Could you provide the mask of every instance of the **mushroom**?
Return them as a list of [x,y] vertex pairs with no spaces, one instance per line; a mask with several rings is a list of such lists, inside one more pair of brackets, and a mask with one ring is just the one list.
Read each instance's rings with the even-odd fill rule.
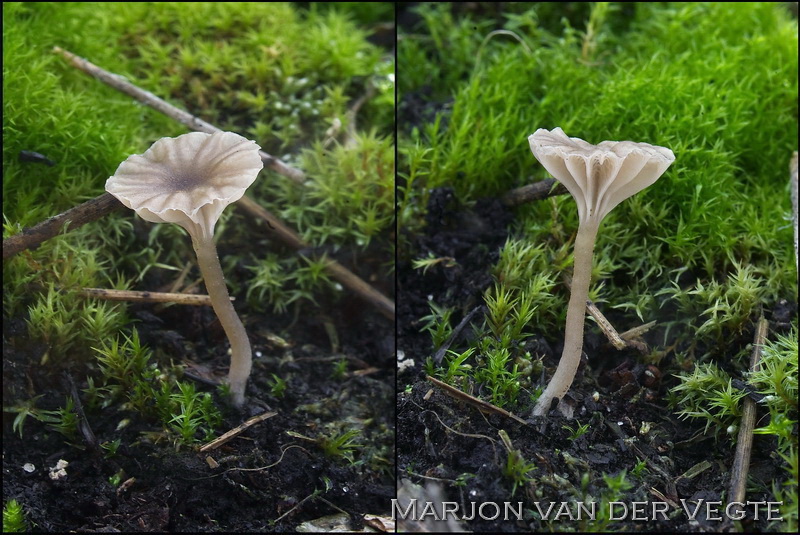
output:
[[[574,247],[574,264],[570,298],[567,311],[564,347],[556,372],[537,402],[533,411],[534,416],[545,415],[551,408],[554,399],[561,399],[570,388],[579,364],[582,351],[586,304],[591,276],[594,244],[600,222],[620,202],[653,184],[676,158],[670,149],[645,143],[606,141],[593,145],[581,139],[567,137],[561,128],[551,130],[539,129],[528,138],[533,154],[551,175],[565,186],[574,198],[578,206],[579,224]],[[559,406],[562,413],[569,415],[569,407]]]
[[263,165],[257,144],[231,132],[202,133],[192,132],[173,138],[160,138],[143,154],[129,156],[106,182],[106,190],[122,203],[147,221],[157,223],[167,222],[178,224],[189,233],[213,308],[230,342],[232,354],[228,380],[234,405],[243,405],[245,388],[252,364],[251,346],[246,331],[231,302],[213,239],[215,225],[227,205],[240,199],[255,180]]

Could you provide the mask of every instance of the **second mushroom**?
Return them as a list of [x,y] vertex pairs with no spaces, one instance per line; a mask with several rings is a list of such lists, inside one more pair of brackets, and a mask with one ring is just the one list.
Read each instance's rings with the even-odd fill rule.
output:
[[229,384],[233,402],[237,407],[243,405],[245,388],[252,366],[251,346],[246,331],[230,300],[214,242],[214,227],[225,207],[241,198],[263,167],[258,144],[231,132],[217,132],[213,134],[193,132],[173,138],[163,138],[157,141],[142,155],[133,155],[121,163],[114,175],[107,180],[106,190],[145,220],[156,223],[167,222],[178,224],[189,233],[203,278],[215,312],[231,344],[231,363],[229,371]]
[[[667,148],[628,141],[604,141],[595,146],[581,139],[567,137],[560,127],[549,131],[541,128],[529,137],[530,147],[534,155],[550,174],[567,188],[578,204],[579,224],[574,247],[574,264],[570,298],[567,311],[564,347],[556,372],[535,405],[532,415],[539,416],[549,413],[555,399],[560,401],[572,385],[580,360],[583,346],[584,322],[592,269],[594,245],[600,222],[620,202],[653,184],[675,160],[674,154]],[[559,404],[562,413],[570,414],[569,408]]]

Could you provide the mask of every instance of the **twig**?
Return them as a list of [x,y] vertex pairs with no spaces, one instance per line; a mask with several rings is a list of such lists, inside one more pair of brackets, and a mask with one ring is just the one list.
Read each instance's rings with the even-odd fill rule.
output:
[[320,491],[316,490],[313,493],[307,496],[298,502],[290,509],[281,515],[277,518],[271,521],[273,525],[276,524],[284,518],[302,506],[305,502],[318,496]]
[[367,101],[373,97],[376,91],[374,85],[370,82],[368,82],[366,92],[356,100],[349,110],[347,111],[346,116],[348,123],[346,133],[345,147],[353,147],[356,143],[356,139],[355,135],[356,129],[357,115],[361,108]]
[[88,223],[97,220],[114,211],[125,206],[109,193],[105,193],[97,197],[72,208],[60,214],[50,218],[32,227],[25,229],[20,233],[3,240],[3,259],[5,260],[24,250],[35,248],[43,242],[58,235],[68,224],[71,230]]
[[185,279],[191,269],[193,265],[192,261],[187,262],[175,281],[171,284],[166,284],[161,288],[166,290],[170,293],[177,293],[180,287],[182,286]]
[[[151,93],[140,88],[126,80],[122,76],[111,73],[74,54],[56,46],[52,50],[63,57],[73,66],[115,89],[128,95],[142,103],[180,122],[192,130],[210,133],[221,131],[221,129],[196,117],[191,114],[172,105]],[[304,183],[305,175],[302,171],[288,165],[264,151],[260,151],[260,155],[264,163],[278,173],[300,184]]]
[[428,375],[427,380],[444,390],[446,394],[454,398],[467,403],[477,408],[483,412],[488,412],[501,415],[512,419],[517,422],[527,426],[528,422],[505,410],[492,404],[474,397]]
[[652,321],[645,324],[635,327],[624,332],[619,335],[624,341],[629,341],[638,337],[647,332],[656,325],[657,321]]
[[610,322],[605,317],[596,305],[591,300],[587,300],[586,307],[587,307],[587,311],[596,321],[596,322],[608,339],[617,350],[621,350],[626,348],[628,344],[621,338],[619,334]]
[[[205,306],[211,306],[211,298],[207,295],[200,295],[177,293],[170,293],[143,291],[132,291],[92,288],[85,288],[76,292],[77,295],[84,297],[89,297],[113,301],[133,301],[155,303],[172,303],[184,305]],[[231,301],[236,300],[232,296]]]
[[565,194],[569,192],[562,184],[554,179],[546,179],[509,191],[501,197],[501,202],[505,205],[511,207],[537,200],[541,200],[552,196]]
[[277,415],[277,412],[266,412],[249,419],[240,425],[232,429],[215,439],[201,447],[199,451],[202,453],[215,449],[221,446],[236,437],[250,427],[260,422]]
[[352,514],[342,509],[328,500],[322,497],[323,496],[318,496],[317,499],[318,499],[332,508],[347,516],[349,519],[352,515]]
[[99,444],[85,414],[78,392],[77,387],[73,379],[66,370],[63,374],[65,378],[69,391],[74,403],[74,408],[78,418],[78,427],[83,437],[85,442],[91,451],[95,453],[99,452]]
[[482,306],[477,306],[465,316],[457,326],[453,330],[449,337],[433,356],[433,361],[436,365],[440,365],[446,352],[455,340],[479,310],[481,310]]
[[[728,503],[743,503],[746,493],[746,482],[749,468],[753,439],[753,432],[755,425],[757,408],[754,400],[748,396],[743,399],[743,407],[734,460],[731,470],[731,480],[728,495]],[[759,369],[762,350],[765,343],[769,324],[767,320],[762,316],[757,323],[756,332],[750,362],[750,371],[754,372]],[[740,511],[741,507],[735,506],[736,512]]]
[[218,387],[221,384],[217,381],[214,381],[206,378],[184,370],[183,376],[189,379],[204,385],[214,388]]
[[[586,310],[595,320],[597,324],[614,347],[618,350],[625,349],[628,345],[625,340],[622,339],[617,331],[609,321],[605,317],[596,305],[591,300],[587,299],[586,304]],[[571,292],[571,280],[567,275],[563,275],[564,282]]]
[[[333,260],[328,260],[325,268],[335,279],[373,305],[386,317],[391,320],[395,320],[395,303],[340,264]],[[270,228],[270,231],[275,233],[282,242],[297,250],[304,249],[310,247],[294,231],[282,223],[273,215],[257,203],[245,195],[237,203],[252,216],[259,218],[265,221]]]

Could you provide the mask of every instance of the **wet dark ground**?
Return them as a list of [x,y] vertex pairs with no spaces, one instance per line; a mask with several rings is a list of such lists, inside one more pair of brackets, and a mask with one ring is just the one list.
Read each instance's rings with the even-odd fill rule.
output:
[[[455,309],[450,325],[457,325],[471,310],[483,304],[482,295],[492,282],[490,271],[505,240],[514,214],[493,199],[481,200],[471,208],[459,205],[448,188],[432,191],[427,222],[421,235],[406,236],[409,249],[400,255],[398,266],[398,351],[415,361],[414,367],[399,374],[398,401],[398,471],[400,480],[419,485],[439,484],[446,501],[458,502],[461,511],[470,511],[470,502],[522,502],[527,512],[522,521],[473,520],[462,523],[464,528],[475,532],[572,530],[587,531],[718,531],[721,523],[707,518],[703,511],[692,521],[684,514],[680,500],[725,500],[734,450],[730,440],[716,440],[702,432],[702,426],[677,419],[667,405],[666,392],[677,383],[673,375],[679,371],[671,356],[663,359],[658,366],[645,365],[635,350],[616,351],[595,328],[588,328],[584,350],[589,360],[583,362],[569,394],[575,408],[575,419],[567,420],[554,412],[546,418],[529,419],[531,404],[514,407],[515,413],[528,421],[525,425],[502,415],[484,414],[475,407],[454,399],[426,380],[422,364],[436,351],[427,332],[420,332],[420,318],[430,314],[429,301]],[[600,508],[609,500],[626,502],[670,503],[668,519],[632,520],[607,523],[571,520],[566,515],[548,525],[533,513],[536,502],[546,509],[548,502],[597,502]],[[773,454],[776,442],[768,436],[755,435],[747,499],[769,501],[772,482],[786,475]],[[513,484],[501,473],[508,457],[498,431],[506,431],[514,447],[535,466],[530,483],[513,491]],[[548,378],[558,362],[561,332],[531,338],[521,350],[533,348],[544,357]],[[427,257],[430,252],[435,257],[450,256],[455,263],[434,265],[425,272],[411,267],[411,259]],[[475,315],[451,348],[460,351],[467,349],[474,327],[482,325],[482,312]],[[625,469],[630,488],[611,495],[603,475],[615,475]],[[762,515],[758,522],[751,517],[742,522],[744,531],[769,529]],[[731,338],[735,351],[746,346],[753,338],[753,330]],[[773,325],[788,325],[780,321],[789,311],[778,309],[767,313],[774,317]],[[570,438],[578,420],[590,429],[578,438]],[[637,476],[630,472],[642,460],[646,467]],[[653,517],[651,508],[637,516]],[[480,393],[480,385],[471,384],[474,393]],[[443,523],[432,529],[447,529]]]

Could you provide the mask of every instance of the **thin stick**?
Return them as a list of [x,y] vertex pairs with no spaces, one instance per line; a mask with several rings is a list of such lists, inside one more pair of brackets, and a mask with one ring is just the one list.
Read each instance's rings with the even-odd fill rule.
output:
[[546,179],[509,191],[501,197],[501,202],[505,205],[511,207],[537,200],[541,200],[553,196],[558,195],[567,194],[568,190],[559,182],[554,179]]
[[[743,503],[746,492],[746,482],[749,469],[753,438],[753,430],[755,426],[757,408],[756,402],[747,395],[743,401],[743,408],[737,442],[737,446],[733,464],[731,470],[731,480],[728,495],[728,503]],[[751,373],[756,371],[761,367],[759,363],[763,347],[765,343],[769,324],[767,320],[762,316],[757,323],[756,332],[750,362]],[[736,511],[742,510],[737,506]]]
[[[154,303],[172,303],[184,305],[203,306],[211,306],[211,298],[207,295],[200,295],[143,291],[131,291],[95,288],[84,288],[75,294],[84,297],[89,297],[113,301],[130,301]],[[235,298],[231,297],[232,302]]]
[[528,424],[526,421],[507,411],[488,402],[479,399],[432,377],[427,376],[427,380],[444,390],[446,394],[454,398],[467,403],[477,408],[481,411],[497,414],[510,418],[517,422],[527,426]]
[[74,404],[74,408],[78,418],[78,428],[83,436],[85,442],[90,449],[96,453],[99,449],[99,444],[86,416],[78,392],[77,387],[73,379],[69,373],[65,371],[64,375]]
[[353,147],[356,143],[355,135],[356,133],[356,121],[357,115],[363,105],[374,96],[376,91],[374,85],[368,81],[366,93],[357,100],[355,102],[347,112],[346,116],[348,123],[346,135],[345,147]]
[[[340,264],[333,260],[328,260],[325,269],[344,286],[353,291],[378,309],[383,315],[391,320],[395,320],[395,303]],[[257,203],[245,195],[237,203],[252,216],[262,219],[269,225],[270,231],[275,233],[282,242],[297,250],[310,247],[294,231],[282,223],[273,215]]]
[[240,425],[232,429],[201,447],[199,451],[203,453],[217,448],[228,442],[252,426],[267,419],[275,416],[278,412],[266,412],[249,419]]
[[290,509],[272,521],[272,525],[276,524],[284,518],[289,515],[302,506],[305,502],[318,496],[320,491],[315,490],[315,492],[307,496],[301,500],[294,506]]
[[619,335],[624,341],[629,341],[638,337],[647,332],[656,325],[657,321],[652,321],[645,324],[635,327],[624,332]]
[[461,333],[477,312],[482,309],[482,306],[477,306],[465,316],[457,326],[453,330],[450,336],[434,355],[433,360],[435,364],[440,365],[447,351],[455,340]]
[[24,250],[35,248],[43,242],[60,234],[65,226],[75,229],[89,222],[95,221],[116,210],[125,206],[109,193],[105,193],[48,219],[15,235],[3,240],[3,261]]
[[[55,45],[53,52],[59,54],[73,66],[115,89],[128,95],[142,103],[180,122],[192,130],[209,133],[222,131],[221,129],[191,114],[172,105],[151,93],[142,89],[127,81],[122,76],[111,73],[74,54]],[[305,173],[260,150],[260,155],[264,163],[278,173],[300,184],[305,181]]]
[[[586,310],[595,320],[597,324],[610,342],[618,351],[626,348],[628,344],[621,337],[617,331],[598,308],[591,300],[587,299],[586,302]],[[569,290],[572,291],[571,280],[566,274],[562,277]]]
[[595,319],[597,324],[611,343],[617,350],[621,350],[627,347],[626,341],[621,338],[619,334],[613,326],[591,300],[587,300],[587,312]]

